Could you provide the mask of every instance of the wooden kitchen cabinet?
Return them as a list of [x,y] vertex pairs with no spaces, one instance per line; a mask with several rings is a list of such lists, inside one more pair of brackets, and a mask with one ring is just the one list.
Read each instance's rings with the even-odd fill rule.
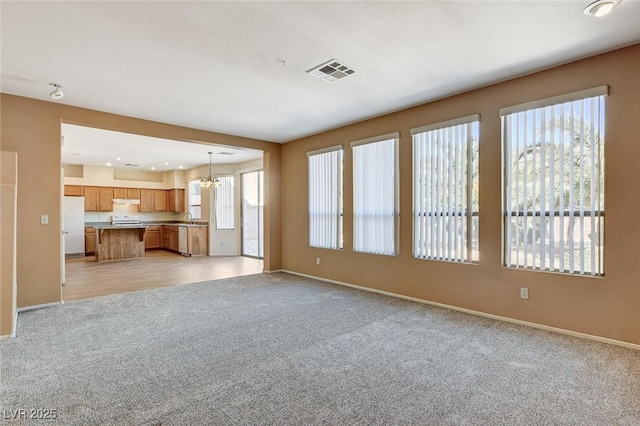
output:
[[116,199],[127,199],[127,189],[125,188],[113,188],[113,198]]
[[64,188],[64,195],[67,196],[84,196],[84,190],[83,186],[77,185],[65,185]]
[[113,188],[113,199],[118,199],[139,200],[140,198],[140,188]]
[[167,191],[165,190],[160,190],[156,189],[155,191],[154,189],[154,211],[159,212],[163,212],[168,210],[167,207],[167,198],[168,200]]
[[85,227],[85,255],[91,255],[95,254],[96,244],[95,232],[95,228],[91,227]]
[[126,199],[137,200],[141,199],[140,198],[140,189],[138,188],[127,188],[126,191]]
[[185,189],[172,189],[168,191],[168,211],[175,212],[184,212],[185,210],[184,204],[185,196]]
[[98,199],[99,195],[97,187],[84,187],[85,205],[85,211],[93,212],[98,211]]
[[140,198],[141,202],[139,206],[139,212],[154,212],[154,189],[140,189]]
[[188,240],[187,247],[187,254],[191,256],[206,256],[208,253],[208,226],[198,226],[196,227],[187,227],[187,236]]
[[99,191],[98,205],[99,211],[109,212],[113,211],[113,188],[107,187],[100,187],[98,193]]
[[145,231],[144,236],[145,250],[161,248],[161,226],[148,226]]
[[179,248],[179,238],[178,227],[176,226],[166,225],[164,229],[166,233],[166,249],[176,252],[178,252]]
[[113,189],[109,187],[90,187],[84,187],[85,205],[85,211],[94,212],[109,212],[113,211]]
[[164,249],[169,249],[169,229],[170,227],[164,224],[161,228],[161,248]]

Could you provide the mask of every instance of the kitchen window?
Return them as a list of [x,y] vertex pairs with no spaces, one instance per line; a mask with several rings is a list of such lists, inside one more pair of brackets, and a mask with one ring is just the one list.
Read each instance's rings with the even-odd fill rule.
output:
[[200,180],[188,181],[188,212],[192,214],[192,219],[202,219],[201,208],[201,191]]
[[219,177],[220,185],[215,187],[214,195],[215,197],[215,230],[233,230],[234,228],[235,206],[234,205],[235,195],[234,176],[222,176],[224,177]]

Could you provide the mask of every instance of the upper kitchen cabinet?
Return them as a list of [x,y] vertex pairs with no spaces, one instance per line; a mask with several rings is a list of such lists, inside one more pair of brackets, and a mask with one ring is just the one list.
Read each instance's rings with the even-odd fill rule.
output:
[[126,191],[126,199],[137,200],[141,199],[140,198],[140,189],[138,188],[127,188]]
[[140,189],[140,199],[139,212],[154,212],[154,189]]
[[114,199],[127,199],[127,189],[125,188],[113,188],[113,195]]
[[113,194],[113,199],[118,199],[139,200],[140,198],[140,188],[113,188],[114,193]]
[[92,212],[109,212],[113,211],[113,188],[107,187],[91,187],[87,186],[84,187],[85,205],[85,211]]
[[185,212],[185,189],[172,189],[168,191],[168,210],[172,212]]
[[64,188],[64,195],[67,196],[82,196],[84,195],[83,186],[77,185],[65,185]]
[[168,210],[167,207],[167,203],[168,199],[167,192],[166,190],[160,190],[156,189],[155,191],[154,189],[154,211],[159,212],[163,212]]

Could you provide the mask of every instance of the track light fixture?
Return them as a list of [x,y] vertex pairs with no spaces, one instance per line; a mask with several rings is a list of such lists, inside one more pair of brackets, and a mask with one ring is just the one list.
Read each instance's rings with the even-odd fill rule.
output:
[[61,85],[54,83],[49,83],[49,85],[55,87],[55,89],[50,93],[50,97],[54,100],[58,100],[63,98],[64,94],[61,89],[62,87]]

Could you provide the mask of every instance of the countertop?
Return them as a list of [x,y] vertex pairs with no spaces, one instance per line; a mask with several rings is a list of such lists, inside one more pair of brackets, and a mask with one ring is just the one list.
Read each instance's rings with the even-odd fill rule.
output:
[[145,229],[149,226],[143,224],[139,225],[116,226],[115,226],[107,224],[103,225],[94,225],[93,227],[96,229],[102,229],[100,230],[109,229]]
[[84,227],[93,227],[97,229],[118,229],[125,228],[123,229],[138,228],[145,228],[149,226],[174,226],[197,227],[205,227],[209,225],[206,223],[196,223],[194,224],[182,222],[143,222],[139,225],[125,226],[115,226],[111,225],[111,222],[86,222]]

